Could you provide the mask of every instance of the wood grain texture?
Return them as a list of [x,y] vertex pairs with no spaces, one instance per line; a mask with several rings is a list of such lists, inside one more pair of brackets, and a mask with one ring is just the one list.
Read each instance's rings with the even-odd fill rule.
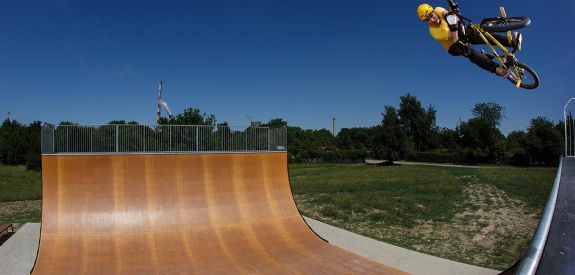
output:
[[276,274],[398,274],[402,272],[335,247],[322,240],[305,224],[294,203],[289,184],[286,153],[255,153],[251,154],[166,154],[67,156],[43,155],[43,195],[41,239],[33,274],[245,274],[249,273]]

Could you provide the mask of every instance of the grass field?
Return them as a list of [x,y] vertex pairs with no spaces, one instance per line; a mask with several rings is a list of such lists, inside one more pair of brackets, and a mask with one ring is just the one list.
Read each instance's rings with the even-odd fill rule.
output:
[[9,223],[13,224],[16,230],[17,229],[26,223],[32,222],[37,223],[41,222],[41,200],[28,200],[22,201],[8,202],[0,203],[0,224]]
[[40,172],[27,170],[24,166],[10,166],[0,165],[0,224],[7,223],[13,223],[17,229],[21,225],[28,222],[40,222],[41,218],[41,204],[39,199],[41,199],[41,176]]
[[24,166],[12,166],[0,165],[0,202],[18,201],[27,200],[41,199],[41,176],[40,172],[27,170]]
[[291,165],[290,170],[292,189],[301,212],[305,215],[353,232],[414,250],[454,260],[496,269],[504,269],[519,259],[527,246],[543,209],[556,171],[552,168],[518,168],[506,167],[479,169],[409,165],[388,167],[367,165]]
[[[556,170],[555,168],[523,168],[501,167],[481,169],[408,165],[390,167],[367,165],[290,165],[290,178],[295,199],[302,214],[353,232],[410,249],[454,260],[496,269],[504,269],[519,259],[527,246],[546,201]],[[41,177],[39,172],[27,171],[24,167],[0,166],[0,223],[13,223],[40,222]]]

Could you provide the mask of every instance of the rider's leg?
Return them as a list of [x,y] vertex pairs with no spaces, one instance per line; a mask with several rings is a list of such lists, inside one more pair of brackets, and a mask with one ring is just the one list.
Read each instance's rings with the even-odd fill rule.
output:
[[470,49],[468,55],[466,56],[471,62],[488,71],[496,74],[496,70],[499,65],[489,58],[480,52],[476,51],[470,47],[469,46]]
[[[515,46],[513,42],[516,38],[516,35],[519,35],[519,33],[514,33],[514,36],[512,42],[511,40],[511,44],[506,35],[503,35],[499,33],[491,33],[492,36],[505,47],[513,47]],[[467,31],[469,35],[468,34],[468,39],[469,43],[474,44],[485,44],[485,42],[481,37],[476,29],[472,29],[468,28]]]
[[470,61],[483,69],[492,73],[496,73],[496,74],[501,76],[505,76],[509,73],[497,68],[499,68],[499,65],[488,57],[481,53],[475,50],[469,45],[464,45],[460,43],[455,43],[449,48],[449,53],[455,56],[461,55],[468,58]]

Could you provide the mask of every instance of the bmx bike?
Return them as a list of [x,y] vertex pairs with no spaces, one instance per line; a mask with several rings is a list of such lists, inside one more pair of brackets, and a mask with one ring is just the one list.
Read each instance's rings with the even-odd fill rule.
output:
[[[501,66],[507,68],[510,72],[507,79],[514,84],[517,88],[534,89],[539,86],[539,78],[536,72],[525,64],[520,62],[516,57],[516,49],[510,51],[497,40],[492,34],[498,32],[506,32],[508,41],[511,41],[511,30],[515,30],[523,28],[529,25],[531,21],[528,17],[507,17],[503,7],[500,8],[501,16],[499,17],[487,18],[482,20],[480,24],[475,24],[469,19],[461,15],[457,4],[452,0],[447,0],[449,5],[449,10],[455,14],[469,29],[476,30],[478,34],[490,50],[491,54],[483,52],[486,56],[499,62]],[[502,52],[501,55],[495,48],[499,48]],[[463,39],[462,43],[469,43]]]

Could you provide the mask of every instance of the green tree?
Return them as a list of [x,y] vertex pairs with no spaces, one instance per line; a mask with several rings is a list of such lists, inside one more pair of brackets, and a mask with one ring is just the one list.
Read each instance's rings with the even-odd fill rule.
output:
[[439,129],[436,125],[436,117],[437,111],[433,105],[429,105],[425,113],[425,123],[423,129],[423,134],[422,138],[423,144],[423,148],[421,149],[427,150],[434,149],[439,146]]
[[436,111],[434,107],[430,105],[427,110],[423,108],[419,100],[414,96],[408,93],[407,95],[400,97],[399,111],[397,112],[399,116],[399,124],[413,145],[413,150],[420,152],[425,150],[432,149],[437,140],[436,136],[437,132],[436,121]]
[[57,125],[62,126],[66,126],[79,125],[79,124],[74,122],[68,121],[62,121]]
[[530,166],[531,162],[530,158],[526,150],[527,138],[528,140],[527,134],[523,131],[513,131],[507,135],[506,149],[505,149],[508,162],[509,164],[517,166]]
[[535,163],[546,165],[557,165],[560,156],[562,152],[561,142],[562,136],[562,131],[558,131],[558,127],[545,117],[539,116],[536,118],[531,120],[527,133],[526,144],[526,150]]
[[405,150],[406,136],[400,124],[400,119],[397,111],[394,106],[387,105],[383,114],[383,117],[379,139],[379,143],[377,155],[378,158],[383,158],[392,162],[400,158],[405,156]]
[[26,146],[27,150],[25,158],[26,166],[28,169],[39,170],[41,169],[41,127],[42,123],[39,121],[35,121],[29,125],[26,129]]
[[6,119],[0,127],[0,161],[4,164],[12,165],[23,164],[27,150],[27,146],[26,141],[27,139],[25,126],[19,123],[18,121]]
[[505,116],[503,107],[495,103],[477,103],[472,110],[474,117],[459,125],[460,137],[462,147],[466,149],[467,161],[472,163],[483,162],[495,163],[504,161],[505,155],[505,137],[497,127],[500,125],[501,121]]
[[193,108],[189,108],[184,110],[184,112],[176,115],[175,117],[170,120],[168,124],[177,125],[203,125],[216,126],[216,117],[212,114],[208,115],[205,113],[201,113],[200,109]]
[[461,136],[460,138],[462,147],[467,151],[467,161],[473,163],[479,163],[484,162],[493,163],[502,160],[504,156],[504,142],[505,138],[499,129],[492,127],[480,119],[474,118],[460,124],[459,129]]
[[288,146],[288,152],[289,152],[291,161],[300,162],[310,159],[312,153],[323,148],[334,148],[336,143],[335,138],[330,131],[325,129],[315,130],[309,129],[305,130],[298,127],[293,127],[289,126],[287,130]]
[[372,144],[372,132],[370,128],[354,127],[356,128],[342,128],[338,134],[336,138],[337,143],[337,147],[341,149],[350,149],[371,150]]
[[500,124],[502,119],[506,117],[505,115],[505,111],[504,107],[496,103],[479,103],[474,106],[472,113],[476,119],[487,125],[492,129],[497,128]]
[[288,126],[288,122],[280,118],[276,118],[272,119],[266,123],[261,125],[264,127],[268,127],[272,128],[279,127],[286,127]]
[[453,130],[445,127],[440,129],[437,132],[438,145],[437,147],[441,149],[454,150],[460,149],[459,148],[460,141],[458,133],[459,129]]

